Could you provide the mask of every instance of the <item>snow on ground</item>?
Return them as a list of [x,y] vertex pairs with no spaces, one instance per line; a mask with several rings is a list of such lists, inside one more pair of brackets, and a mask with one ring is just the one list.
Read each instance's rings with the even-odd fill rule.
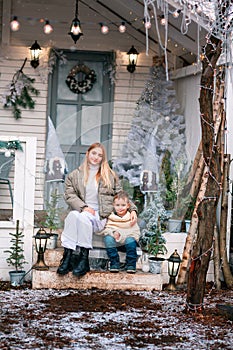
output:
[[205,312],[201,314],[188,314],[184,312],[186,296],[184,292],[177,292],[171,293],[163,291],[145,292],[133,292],[89,290],[85,291],[69,290],[34,290],[30,289],[0,291],[0,349],[9,349],[13,350],[24,349],[99,349],[103,350],[128,349],[193,349],[197,350],[206,349],[232,349],[233,339],[233,322],[223,315],[219,314],[215,304],[227,304],[232,303],[233,291],[228,290],[219,292],[212,290],[205,296]]

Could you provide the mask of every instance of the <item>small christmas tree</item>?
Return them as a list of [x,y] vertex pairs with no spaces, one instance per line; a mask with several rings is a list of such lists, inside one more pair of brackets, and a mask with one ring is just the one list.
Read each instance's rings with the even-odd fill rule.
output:
[[23,267],[24,264],[28,262],[25,261],[23,246],[23,240],[22,240],[24,236],[22,232],[19,231],[19,220],[17,220],[16,225],[16,232],[14,233],[8,233],[14,238],[11,238],[10,243],[12,243],[11,247],[7,250],[3,252],[5,253],[9,253],[9,256],[6,260],[9,266],[14,266],[16,272],[17,271],[21,271]]
[[161,195],[157,192],[154,197],[154,200],[150,202],[150,203],[143,211],[138,217],[143,221],[141,224],[142,229],[141,232],[141,236],[139,240],[139,243],[142,250],[147,252],[153,255],[162,254],[166,253],[166,247],[165,245],[166,241],[162,234],[165,232],[167,218],[167,214],[162,202]]
[[51,200],[47,202],[46,207],[46,213],[44,219],[40,224],[41,226],[45,228],[49,228],[50,234],[53,234],[53,230],[54,231],[61,227],[61,223],[60,216],[62,208],[58,206],[59,200],[61,198],[61,194],[58,194],[57,190],[55,190],[55,191],[51,193],[50,199]]
[[179,159],[186,163],[186,159],[185,144],[186,140],[185,133],[185,121],[184,116],[180,114],[179,110],[180,106],[176,99],[176,94],[173,85],[173,81],[166,81],[166,74],[162,60],[157,58],[154,62],[149,79],[146,83],[145,88],[137,104],[132,123],[126,142],[123,148],[123,152],[122,157],[114,161],[113,166],[114,170],[121,176],[128,179],[133,186],[140,186],[140,175],[143,170],[149,170],[155,173],[158,181],[160,169],[164,155],[166,151],[170,152],[172,166]]

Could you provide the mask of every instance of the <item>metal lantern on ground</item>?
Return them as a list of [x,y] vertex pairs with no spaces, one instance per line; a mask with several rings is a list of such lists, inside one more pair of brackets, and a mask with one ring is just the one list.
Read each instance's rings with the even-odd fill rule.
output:
[[127,66],[127,70],[131,73],[133,73],[134,72],[136,68],[137,60],[139,54],[133,45],[129,51],[128,51],[127,55],[129,55],[129,64]]
[[178,273],[181,261],[180,257],[176,249],[173,254],[169,257],[168,262],[168,273],[170,278],[168,287],[166,288],[169,290],[176,290],[175,281],[176,277]]
[[33,268],[37,270],[47,270],[50,268],[45,264],[44,259],[44,254],[46,250],[47,242],[47,241],[50,236],[50,234],[46,233],[46,231],[42,228],[40,228],[34,237],[35,239],[35,245],[36,251],[38,255],[37,261]]
[[41,51],[41,47],[40,46],[37,42],[37,40],[35,40],[35,41],[30,48],[31,58],[31,62],[30,62],[32,67],[35,68],[37,68],[39,65],[39,59]]

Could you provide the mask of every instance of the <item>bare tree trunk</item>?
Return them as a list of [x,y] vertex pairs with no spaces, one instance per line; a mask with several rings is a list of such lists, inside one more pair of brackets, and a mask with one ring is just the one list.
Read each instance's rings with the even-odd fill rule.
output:
[[227,247],[226,240],[227,221],[228,205],[228,198],[229,188],[228,181],[229,173],[230,159],[230,155],[225,155],[224,159],[223,180],[222,202],[221,206],[222,208],[221,212],[220,229],[220,255],[222,263],[222,268],[224,276],[225,282],[228,288],[232,288],[233,286],[233,278],[227,258],[226,245]]
[[205,49],[205,57],[203,61],[203,68],[201,80],[200,104],[202,135],[202,143],[203,155],[207,170],[204,175],[206,176],[207,180],[205,195],[199,204],[197,209],[198,221],[198,230],[197,239],[194,245],[192,253],[188,276],[187,305],[189,310],[201,311],[203,308],[203,303],[206,281],[206,277],[209,265],[210,257],[213,250],[213,243],[214,229],[216,221],[216,210],[220,194],[221,176],[220,162],[221,156],[218,148],[215,143],[215,132],[213,116],[213,102],[214,80],[214,72],[217,61],[221,53],[221,42],[218,38],[211,37]]
[[198,193],[200,189],[201,180],[203,175],[204,167],[204,159],[202,155],[201,157],[198,166],[196,170],[195,176],[192,183],[190,191],[190,194],[193,198],[197,198]]
[[[189,264],[191,251],[196,236],[198,224],[198,220],[197,209],[199,204],[202,200],[205,193],[206,188],[207,178],[204,176],[202,176],[202,182],[200,180],[198,184],[198,181],[202,171],[203,174],[203,170],[202,163],[199,169],[200,171],[197,170],[196,176],[198,179],[194,178],[193,184],[197,183],[196,186],[199,190],[191,220],[189,231],[187,235],[185,244],[182,256],[182,260],[177,281],[177,284],[182,285],[180,284],[184,284],[188,281],[186,281],[187,269]],[[201,185],[200,190],[199,187],[200,181]],[[208,169],[205,169],[205,173],[206,171]]]
[[221,289],[220,272],[220,263],[219,246],[219,235],[218,230],[216,225],[215,224],[214,237],[214,271],[215,285],[217,290],[219,290]]

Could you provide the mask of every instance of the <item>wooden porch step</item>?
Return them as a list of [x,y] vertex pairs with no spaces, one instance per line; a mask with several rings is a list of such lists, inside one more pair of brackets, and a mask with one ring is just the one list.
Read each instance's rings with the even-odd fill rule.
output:
[[[137,272],[134,274],[130,274],[125,271],[121,271],[118,273],[112,273],[107,270],[107,265],[108,257],[105,249],[100,246],[89,251],[89,258],[91,271],[81,278],[74,276],[71,272],[64,276],[60,276],[56,272],[63,255],[64,249],[60,246],[55,249],[47,249],[44,256],[44,261],[49,268],[47,271],[43,271],[32,269],[32,288],[35,289],[86,289],[95,288],[107,290],[128,290],[143,291],[162,290],[163,279],[161,274],[144,273],[141,269],[141,259],[138,260],[137,265]],[[123,264],[125,260],[125,253],[119,252],[120,260]],[[34,250],[34,263],[37,259],[37,254]],[[140,248],[138,251],[138,256],[142,255]]]
[[[64,249],[61,247],[59,247],[55,249],[47,249],[45,252],[44,259],[46,264],[51,267],[59,266],[61,260],[63,255]],[[90,259],[95,259],[93,258],[100,259],[108,259],[107,254],[105,249],[101,248],[95,248],[89,251],[89,255]],[[120,261],[122,262],[125,261],[125,253],[119,252]],[[34,263],[36,260],[37,254],[38,253],[34,252]],[[142,250],[138,249],[138,256],[141,256],[141,251]]]
[[108,271],[98,271],[92,270],[82,277],[73,276],[72,271],[65,276],[61,276],[56,273],[57,267],[51,267],[46,271],[33,270],[32,277],[32,288],[35,289],[81,289],[89,289],[94,288],[108,290],[128,290],[143,291],[162,290],[162,275],[160,274],[144,273],[139,270],[134,274],[129,274],[124,271],[117,273],[112,273]]

